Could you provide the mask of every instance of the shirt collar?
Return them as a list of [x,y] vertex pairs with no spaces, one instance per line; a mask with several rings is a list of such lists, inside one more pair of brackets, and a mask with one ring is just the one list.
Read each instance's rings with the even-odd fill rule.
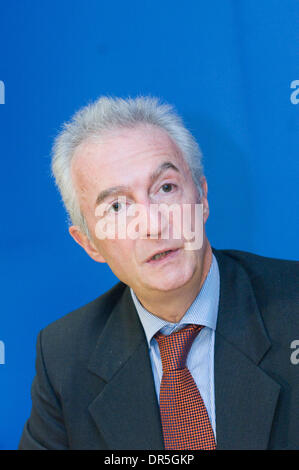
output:
[[141,322],[144,329],[147,340],[149,346],[154,335],[161,329],[163,334],[169,334],[173,331],[180,328],[185,324],[194,324],[203,325],[212,329],[215,330],[217,321],[220,286],[220,280],[218,264],[214,254],[212,254],[212,261],[209,271],[200,291],[195,299],[180,321],[177,323],[168,322],[147,311],[140,302],[131,287],[130,289],[131,295]]

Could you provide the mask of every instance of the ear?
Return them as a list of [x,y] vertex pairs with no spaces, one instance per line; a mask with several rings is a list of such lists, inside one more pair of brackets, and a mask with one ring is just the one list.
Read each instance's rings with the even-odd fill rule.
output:
[[208,185],[205,176],[203,176],[201,177],[201,181],[202,195],[201,202],[203,205],[203,218],[204,224],[205,224],[209,216],[209,206],[207,197],[208,189]]
[[106,261],[102,255],[101,255],[96,247],[93,242],[87,236],[87,235],[82,232],[78,226],[73,226],[69,227],[69,232],[72,237],[86,252],[91,258],[97,262],[103,263],[107,262]]

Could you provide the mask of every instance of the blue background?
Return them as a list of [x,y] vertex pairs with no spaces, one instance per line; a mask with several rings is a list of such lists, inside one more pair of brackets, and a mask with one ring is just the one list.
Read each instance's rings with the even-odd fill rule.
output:
[[106,266],[93,262],[68,234],[64,209],[50,176],[50,148],[61,123],[66,120],[81,106],[103,94],[126,97],[141,94],[156,95],[174,105],[201,145],[209,188],[210,217],[207,226],[208,237],[214,247],[239,249],[277,258],[298,259],[298,226],[296,200],[298,184],[298,105],[291,103],[291,81],[298,80],[299,4],[298,0],[215,0],[211,1],[139,0],[127,1],[97,0],[2,0],[0,4],[0,78],[5,84],[5,105],[0,105],[0,141],[1,169],[0,276],[1,298],[0,339],[5,343],[6,363],[0,367],[0,449],[15,449],[31,407],[30,390],[34,369],[36,336],[39,330],[59,317],[97,297],[118,281]]

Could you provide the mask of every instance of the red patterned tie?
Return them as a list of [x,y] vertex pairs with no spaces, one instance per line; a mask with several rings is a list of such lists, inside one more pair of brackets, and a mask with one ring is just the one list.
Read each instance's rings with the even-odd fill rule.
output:
[[170,450],[195,450],[199,449],[208,450],[216,449],[216,445],[212,427],[210,423],[207,411],[199,391],[189,370],[185,365],[188,353],[191,347],[193,340],[203,327],[200,325],[187,325],[187,326],[167,336],[160,333],[155,335],[160,350],[163,372],[160,389],[160,410],[164,441],[165,449]]

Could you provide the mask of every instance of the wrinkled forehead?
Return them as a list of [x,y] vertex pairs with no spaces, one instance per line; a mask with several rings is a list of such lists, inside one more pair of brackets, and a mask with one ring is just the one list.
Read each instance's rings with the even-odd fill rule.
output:
[[80,187],[92,184],[99,177],[103,183],[103,178],[113,178],[127,174],[129,175],[131,170],[139,165],[140,176],[145,172],[147,168],[152,170],[157,163],[158,157],[166,157],[171,159],[181,166],[183,171],[188,171],[189,167],[185,161],[179,148],[164,130],[150,125],[141,125],[132,129],[120,129],[113,131],[106,132],[99,137],[97,136],[90,137],[79,145],[74,153],[71,166],[71,171],[72,177],[76,185]]

